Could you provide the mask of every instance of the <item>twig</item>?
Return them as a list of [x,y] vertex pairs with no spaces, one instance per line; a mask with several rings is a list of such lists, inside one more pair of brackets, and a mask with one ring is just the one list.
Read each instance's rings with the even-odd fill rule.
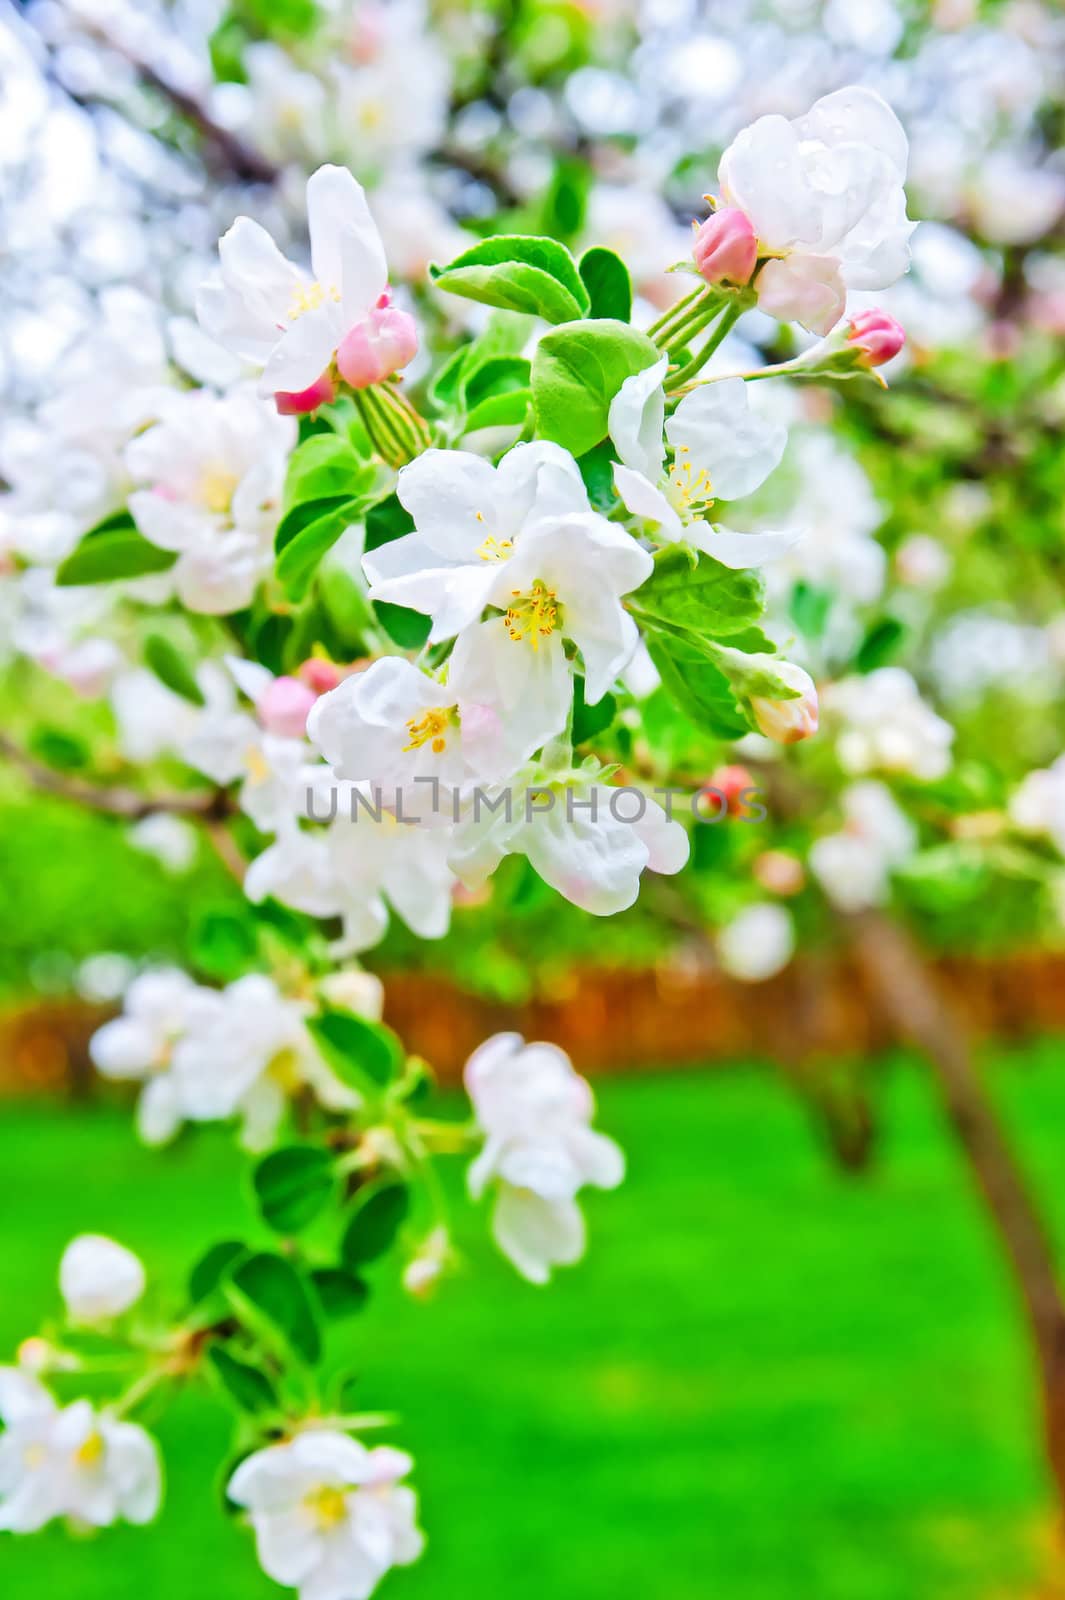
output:
[[4,734],[0,734],[0,756],[22,772],[35,788],[101,813],[136,821],[161,813],[200,819],[218,824],[233,811],[231,799],[224,789],[195,793],[173,793],[155,796],[146,796],[123,786],[101,786],[57,772],[32,756]]

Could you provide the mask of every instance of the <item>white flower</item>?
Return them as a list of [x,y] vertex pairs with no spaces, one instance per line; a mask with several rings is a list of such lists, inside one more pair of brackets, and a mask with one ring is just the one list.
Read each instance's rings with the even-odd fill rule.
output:
[[722,204],[742,209],[756,228],[761,254],[771,256],[754,281],[761,308],[784,320],[798,320],[815,333],[826,334],[844,312],[847,288],[878,289],[891,285],[907,268],[912,224],[906,219],[904,182],[908,150],[906,136],[892,109],[872,90],[850,86],[819,99],[805,116],[790,121],[779,115],[763,116],[738,135],[721,159],[718,172]]
[[639,634],[619,598],[644,582],[653,569],[650,556],[623,531],[589,510],[586,492],[573,458],[554,444],[516,445],[496,467],[467,452],[430,450],[401,471],[396,492],[415,520],[416,531],[363,557],[372,598],[408,606],[433,616],[430,641],[444,640],[473,627],[488,606],[504,613],[479,626],[463,648],[463,668],[483,683],[482,696],[508,714],[541,712],[545,733],[563,725],[571,696],[562,640],[572,639],[584,657],[587,702],[598,702],[633,653]]
[[60,1410],[50,1394],[35,1380],[13,1368],[0,1368],[0,1414],[6,1426],[0,1438],[0,1529],[22,1533],[35,1532],[56,1517],[65,1516],[87,1525],[101,1527],[122,1519],[139,1525],[150,1521],[157,1513],[161,1497],[161,1471],[157,1447],[142,1427],[96,1412],[89,1402],[81,1399]]
[[685,829],[642,791],[619,789],[597,782],[594,771],[579,771],[560,779],[545,774],[542,782],[531,783],[527,777],[504,792],[475,797],[467,818],[456,830],[449,858],[453,870],[470,890],[482,885],[507,853],[523,853],[540,876],[568,900],[594,915],[613,915],[631,906],[637,898],[644,869],[669,875],[678,872],[688,859],[689,843]]
[[745,907],[718,934],[718,953],[723,970],[732,977],[745,982],[760,982],[772,977],[786,966],[795,952],[795,932],[791,916],[783,907],[769,902]]
[[336,781],[326,802],[319,795],[314,815],[323,822],[335,806],[335,818],[325,832],[313,833],[289,827],[249,866],[244,891],[253,902],[270,896],[313,917],[341,917],[345,928],[336,953],[349,954],[369,948],[380,940],[388,924],[388,904],[420,938],[439,939],[448,931],[455,877],[447,861],[452,831],[449,825],[417,826],[413,814],[403,822],[364,786],[358,786],[359,804],[353,802],[352,785]]
[[146,1279],[143,1265],[133,1252],[105,1236],[86,1234],[74,1238],[64,1251],[59,1268],[60,1290],[69,1312],[77,1321],[90,1322],[121,1315],[143,1295]]
[[135,848],[157,859],[168,873],[179,875],[185,872],[192,866],[198,851],[198,833],[192,824],[180,817],[162,811],[144,818],[130,827],[127,837]]
[[361,0],[357,8],[341,8],[334,27],[335,44],[327,64],[339,141],[359,170],[392,168],[438,146],[447,125],[451,73],[448,55],[427,15],[424,0]]
[[[653,526],[657,537],[667,543],[686,542],[732,568],[756,567],[784,553],[799,537],[798,532],[746,534],[711,525],[709,517],[715,499],[735,500],[754,492],[779,463],[787,441],[786,429],[748,410],[746,386],[739,377],[704,384],[683,399],[666,423],[663,383],[669,363],[667,357],[625,380],[610,404],[608,428],[621,460],[614,465],[614,482],[628,510]],[[663,428],[672,453],[672,463],[666,468]]]
[[124,1014],[100,1027],[90,1040],[89,1053],[98,1071],[108,1078],[142,1080],[146,1083],[138,1105],[138,1129],[146,1142],[153,1143],[168,1138],[177,1126],[169,1075],[174,1046],[186,1031],[204,992],[185,974],[173,968],[144,974],[132,981],[125,998]]
[[950,767],[954,729],[924,702],[911,675],[901,667],[882,667],[866,675],[855,675],[830,686],[823,695],[824,711],[840,718],[845,725],[837,741],[837,755],[845,771],[860,775],[874,770],[907,774],[928,782],[942,777]]
[[585,1249],[584,1222],[574,1197],[582,1186],[617,1187],[624,1175],[624,1157],[615,1142],[590,1128],[595,1104],[589,1087],[562,1050],[549,1043],[525,1044],[520,1035],[504,1032],[486,1041],[470,1056],[463,1074],[479,1125],[486,1135],[485,1146],[468,1170],[470,1195],[478,1199],[492,1182],[498,1186],[492,1226],[496,1243],[526,1278],[535,1283],[546,1283],[552,1266],[576,1262]]
[[133,440],[126,449],[126,463],[132,478],[144,486],[129,495],[129,509],[145,537],[161,548],[179,553],[169,576],[182,603],[190,610],[214,614],[235,611],[249,604],[259,581],[272,566],[272,539],[278,521],[287,455],[296,439],[295,419],[282,416],[242,385],[221,398],[204,391],[182,392],[168,401],[158,421]]
[[[341,779],[364,782],[391,807],[395,793],[404,792],[409,815],[425,810],[450,811],[452,793],[483,777],[501,779],[516,770],[566,719],[545,718],[541,707],[529,699],[510,716],[492,680],[486,684],[465,669],[473,654],[468,646],[476,631],[470,629],[460,639],[442,678],[425,674],[403,657],[384,657],[317,700],[308,721],[309,736]],[[559,661],[563,685],[557,699],[567,706],[570,688],[564,660]]]
[[810,866],[829,899],[842,911],[854,912],[884,903],[889,895],[891,870],[904,862],[916,848],[917,832],[898,806],[885,784],[869,780],[851,785],[841,796],[845,821],[843,831],[814,840],[809,853]]
[[301,393],[326,372],[346,334],[367,318],[387,288],[388,274],[383,248],[362,188],[346,169],[326,165],[313,174],[307,183],[307,207],[313,277],[286,259],[260,224],[240,216],[219,242],[221,277],[201,287],[196,310],[205,331],[243,360],[263,368],[260,393]]
[[392,1566],[410,1564],[420,1556],[424,1541],[416,1522],[417,1503],[414,1492],[401,1481],[412,1468],[411,1457],[387,1446],[369,1450],[345,1434],[322,1428],[299,1433],[292,1439],[257,1451],[241,1462],[227,1484],[227,1497],[247,1509],[256,1538],[258,1556],[265,1573],[275,1581],[298,1590],[302,1600],[365,1600]]
[[288,52],[272,42],[256,41],[245,46],[242,58],[246,73],[250,115],[246,121],[250,142],[270,160],[282,162],[292,160],[308,166],[322,159],[327,151],[327,98],[325,86],[319,78],[295,66]]
[[1016,827],[1026,834],[1045,834],[1054,844],[1060,853],[1065,854],[1065,756],[1061,756],[1047,769],[1033,771],[1026,775],[1010,799],[1009,814]]

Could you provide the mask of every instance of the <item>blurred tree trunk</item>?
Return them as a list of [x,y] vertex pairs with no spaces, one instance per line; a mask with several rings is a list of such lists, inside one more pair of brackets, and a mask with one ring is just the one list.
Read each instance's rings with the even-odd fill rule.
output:
[[1054,1247],[975,1066],[962,1017],[957,1014],[906,931],[881,914],[872,912],[846,919],[854,933],[855,952],[871,995],[901,1037],[910,1039],[927,1056],[933,1068],[946,1113],[984,1197],[1017,1280],[1039,1359],[1047,1451],[1061,1507],[1065,1513],[1065,1310]]

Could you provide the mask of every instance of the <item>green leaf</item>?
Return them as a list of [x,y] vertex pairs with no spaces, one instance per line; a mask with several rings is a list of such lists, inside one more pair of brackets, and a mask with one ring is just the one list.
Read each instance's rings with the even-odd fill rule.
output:
[[[360,493],[365,479],[366,463],[361,460],[348,438],[331,430],[312,435],[296,448],[289,459],[284,486],[283,507],[285,514],[304,502],[335,498],[352,498]],[[277,548],[281,549],[285,540],[279,540]]]
[[214,1292],[242,1258],[249,1254],[247,1247],[239,1241],[228,1240],[212,1245],[194,1265],[189,1275],[188,1285],[189,1300],[194,1304],[201,1302]]
[[481,428],[508,426],[523,426],[532,403],[532,394],[528,388],[488,397],[477,405],[467,414],[463,426],[463,433],[471,433]]
[[664,631],[680,630],[702,640],[740,633],[760,618],[764,608],[764,584],[758,572],[728,568],[701,552],[694,563],[685,549],[666,549],[656,560],[654,573],[629,601],[633,614]]
[[414,520],[403,506],[396,494],[392,493],[369,508],[365,518],[365,550],[369,552],[400,537],[414,529]]
[[589,313],[593,319],[612,319],[626,323],[630,322],[632,305],[632,285],[628,269],[616,253],[604,247],[593,247],[582,256],[579,265],[579,272],[588,292],[590,304]]
[[207,1358],[220,1385],[241,1410],[255,1414],[279,1410],[279,1398],[271,1381],[261,1369],[237,1358],[222,1346],[212,1343],[207,1350]]
[[58,586],[77,586],[131,579],[165,571],[172,567],[178,559],[176,552],[163,550],[143,537],[130,517],[108,519],[108,525],[90,531],[57,568],[55,581]]
[[374,605],[376,616],[392,641],[405,651],[419,650],[426,642],[431,628],[431,619],[428,615],[389,602],[375,601]]
[[473,409],[486,399],[510,393],[527,391],[530,383],[530,362],[526,358],[510,355],[492,357],[475,366],[464,378],[462,392],[466,409]]
[[208,976],[224,981],[240,976],[256,959],[258,948],[254,927],[246,917],[225,907],[208,907],[196,914],[190,938],[190,952],[193,964]]
[[789,608],[791,617],[802,634],[812,641],[822,637],[833,600],[831,592],[800,581],[794,587]]
[[326,1010],[308,1021],[307,1026],[327,1062],[340,1077],[358,1087],[366,1088],[366,1078],[380,1087],[394,1080],[401,1071],[406,1057],[402,1043],[391,1029],[382,1024],[370,1022],[354,1013],[340,1010]]
[[617,458],[613,443],[607,438],[579,457],[577,463],[591,503],[594,509],[608,515],[617,507],[618,499],[614,486],[613,466]]
[[587,313],[588,295],[569,251],[556,240],[534,236],[500,235],[485,240],[456,257],[447,267],[430,266],[430,275],[440,288],[457,295],[500,308],[539,316],[555,324],[577,320]]
[[907,631],[904,624],[896,618],[887,616],[872,624],[866,634],[856,654],[855,665],[859,673],[869,673],[890,660],[897,654],[905,639]]
[[316,570],[322,559],[342,535],[359,517],[362,505],[358,499],[346,499],[339,503],[329,500],[309,503],[327,509],[289,536],[278,556],[276,567],[277,576],[290,600],[299,601],[305,597]]
[[536,226],[539,233],[546,235],[553,239],[573,238],[581,232],[584,225],[591,174],[587,163],[574,157],[564,157],[557,162],[554,173],[541,202]]
[[651,658],[661,677],[663,687],[675,705],[703,733],[724,739],[738,738],[750,731],[752,725],[737,704],[726,677],[709,660],[697,644],[679,636],[648,629],[645,633],[645,641]]
[[262,1216],[269,1226],[283,1234],[297,1233],[309,1224],[327,1203],[334,1189],[335,1163],[333,1155],[322,1147],[293,1145],[269,1153],[255,1168],[253,1182]]
[[306,1361],[313,1364],[321,1355],[321,1336],[307,1284],[292,1263],[281,1256],[267,1252],[259,1252],[238,1265],[230,1280],[229,1293],[236,1305],[239,1314],[245,1315],[244,1301],[273,1329],[280,1333],[288,1345]]
[[338,1320],[357,1314],[364,1308],[369,1296],[369,1286],[360,1278],[342,1268],[324,1268],[313,1271],[311,1277],[325,1316],[331,1320]]
[[575,692],[573,714],[572,739],[574,745],[579,745],[592,739],[611,725],[617,713],[616,698],[611,693],[604,694],[594,706],[589,707],[585,701],[585,682],[583,676],[577,675],[575,679]]
[[532,362],[532,391],[539,436],[565,445],[575,455],[583,455],[606,437],[609,406],[625,379],[657,362],[661,354],[646,335],[619,321],[608,319],[579,322],[545,335],[538,344]]
[[163,635],[152,633],[147,636],[144,647],[144,658],[147,665],[167,688],[191,703],[202,707],[206,702],[204,695],[197,682],[192,668],[174,644]]
[[409,1196],[406,1186],[397,1182],[388,1182],[382,1185],[365,1189],[357,1196],[354,1213],[343,1235],[341,1253],[345,1264],[351,1268],[358,1268],[378,1258],[390,1248],[409,1210]]

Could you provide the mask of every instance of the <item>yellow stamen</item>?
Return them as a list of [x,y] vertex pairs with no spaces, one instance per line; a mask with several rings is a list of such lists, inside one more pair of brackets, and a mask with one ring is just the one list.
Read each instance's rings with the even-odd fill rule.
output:
[[335,1525],[344,1519],[347,1511],[347,1497],[344,1491],[336,1487],[323,1486],[307,1495],[304,1502],[317,1524],[324,1529]]
[[705,469],[693,470],[689,446],[681,446],[676,453],[673,466],[667,475],[665,490],[667,497],[684,520],[703,514],[714,500],[710,473]]
[[320,308],[327,299],[339,303],[341,298],[338,288],[334,285],[327,285],[317,281],[297,285],[293,292],[287,315],[288,322],[293,322],[307,312]]
[[550,590],[541,580],[536,580],[526,595],[518,590],[513,591],[510,605],[506,613],[505,620],[510,639],[517,641],[528,639],[534,651],[538,651],[541,638],[550,636],[561,623],[561,612],[554,590]]
[[74,1453],[75,1463],[80,1467],[92,1467],[97,1465],[103,1456],[105,1447],[102,1436],[97,1432],[91,1432]]
[[236,475],[222,469],[209,469],[201,477],[199,487],[200,499],[209,511],[218,515],[226,515],[230,512],[233,496],[239,481]]
[[500,562],[507,560],[513,552],[513,541],[508,539],[499,540],[494,536],[487,536],[477,550],[477,556],[484,561]]
[[446,734],[451,724],[455,708],[442,709],[438,708],[430,708],[425,710],[421,716],[412,718],[407,721],[406,726],[411,742],[403,748],[406,751],[416,750],[429,742],[434,754],[442,754],[446,748]]

